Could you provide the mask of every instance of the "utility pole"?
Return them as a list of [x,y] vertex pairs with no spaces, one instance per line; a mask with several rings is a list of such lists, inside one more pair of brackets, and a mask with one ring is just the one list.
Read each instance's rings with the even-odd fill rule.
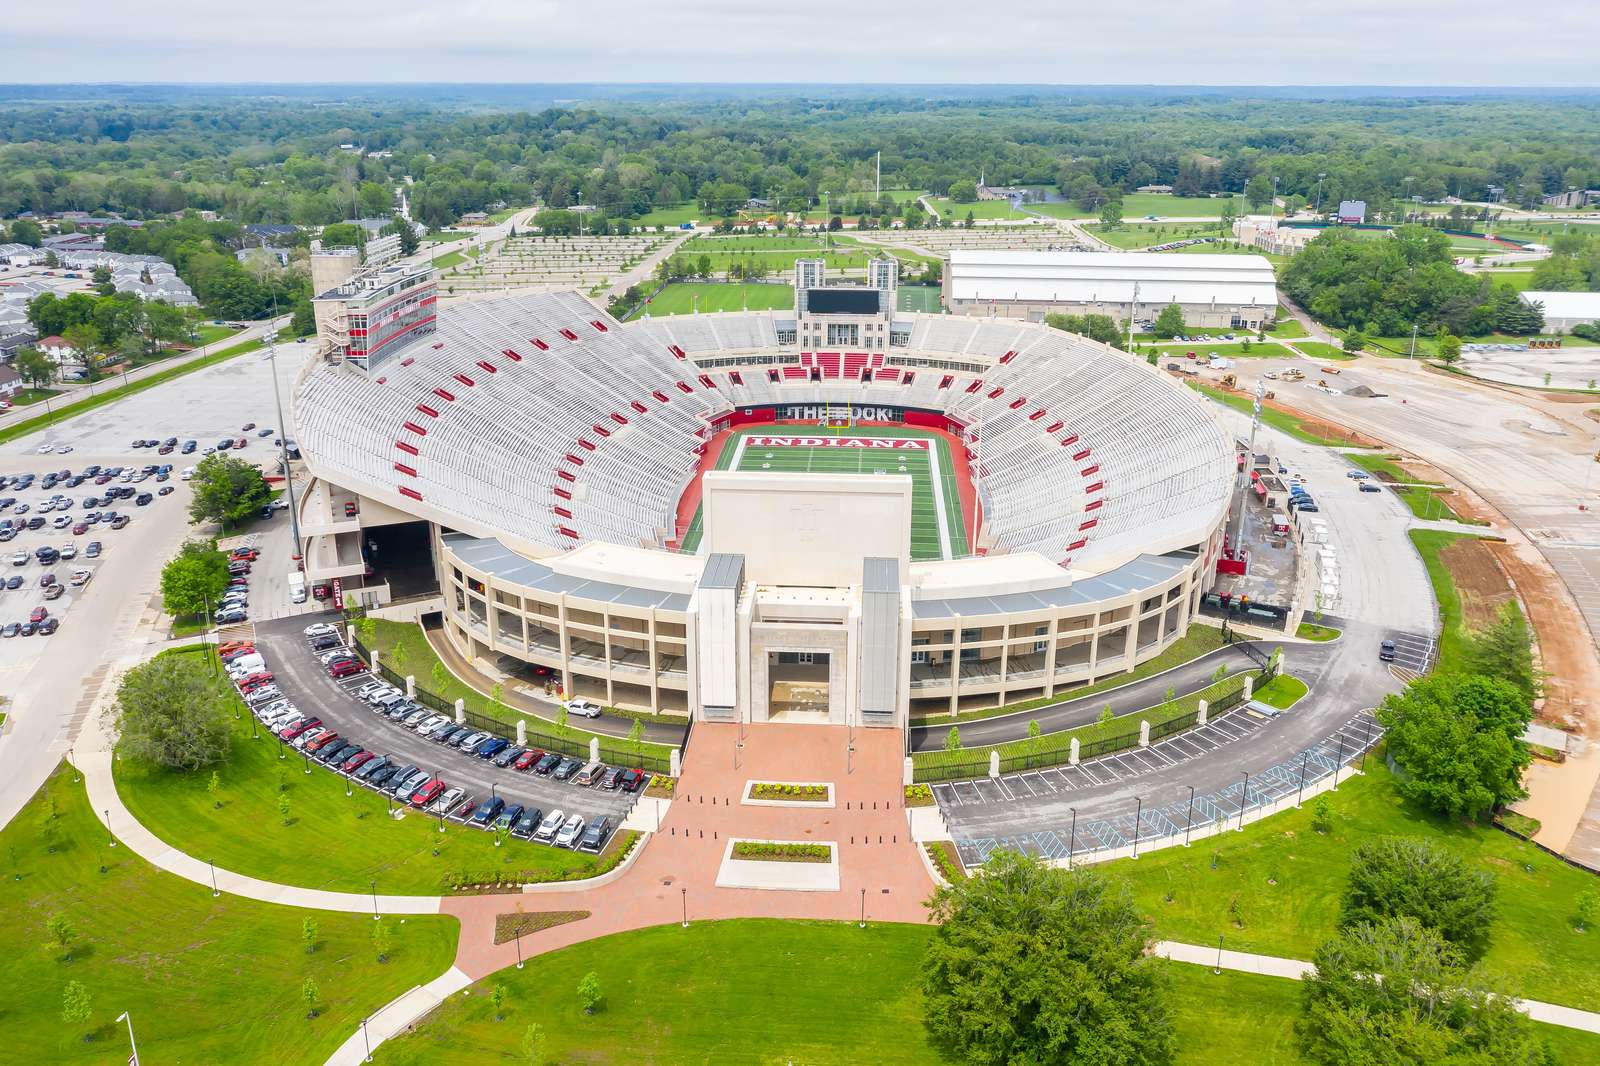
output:
[[1409,355],[1407,359],[1414,359],[1416,350],[1416,346],[1419,324],[1418,322],[1414,321]]
[[1135,280],[1127,321],[1127,339],[1126,343],[1127,351],[1131,354],[1133,350],[1133,331],[1134,321],[1136,317],[1140,286],[1139,282]]
[[876,153],[875,197],[875,200],[881,198],[881,150]]
[[1265,378],[1258,380],[1254,399],[1251,425],[1247,445],[1245,461],[1239,470],[1233,507],[1234,511],[1230,525],[1228,544],[1236,556],[1240,549],[1244,511],[1246,506],[1249,487],[1249,472],[1254,452],[1254,444],[1260,423],[1265,389]]

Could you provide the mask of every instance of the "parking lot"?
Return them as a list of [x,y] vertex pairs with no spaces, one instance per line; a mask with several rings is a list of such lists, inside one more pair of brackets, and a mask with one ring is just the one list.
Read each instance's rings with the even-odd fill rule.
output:
[[509,768],[502,768],[456,749],[439,745],[380,713],[356,697],[353,691],[374,678],[365,672],[335,681],[307,645],[304,629],[308,623],[338,616],[320,615],[277,619],[255,625],[256,642],[281,693],[303,712],[309,711],[342,737],[400,763],[412,764],[467,794],[454,813],[459,821],[463,807],[497,796],[510,804],[580,815],[586,823],[603,816],[609,816],[614,830],[637,800],[639,794],[583,786]]
[[1426,673],[1436,653],[1436,641],[1432,634],[1400,630],[1391,630],[1386,634],[1386,638],[1395,642],[1395,652],[1392,664],[1396,669],[1407,671],[1414,677]]

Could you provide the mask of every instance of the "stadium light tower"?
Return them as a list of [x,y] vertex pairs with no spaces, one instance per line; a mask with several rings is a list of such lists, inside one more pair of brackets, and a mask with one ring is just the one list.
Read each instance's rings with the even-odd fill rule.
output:
[[1242,535],[1243,517],[1249,490],[1249,472],[1254,453],[1254,446],[1260,423],[1265,390],[1265,378],[1258,380],[1253,406],[1251,425],[1247,441],[1246,458],[1238,473],[1233,513],[1229,525],[1228,544],[1237,556]]

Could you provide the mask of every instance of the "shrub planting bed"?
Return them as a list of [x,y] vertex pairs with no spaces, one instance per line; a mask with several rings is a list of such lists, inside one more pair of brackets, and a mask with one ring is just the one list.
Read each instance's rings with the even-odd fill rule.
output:
[[820,784],[806,784],[767,782],[752,782],[747,793],[747,799],[760,800],[824,803],[831,802],[831,791],[828,785]]
[[918,807],[931,806],[936,803],[929,784],[912,784],[904,787],[904,801],[906,807]]
[[796,842],[777,842],[739,841],[734,844],[731,857],[737,859],[760,861],[821,863],[831,862],[833,856],[832,848],[828,845]]
[[631,829],[616,833],[597,860],[573,853],[573,864],[567,867],[523,869],[450,871],[443,876],[441,887],[446,892],[461,894],[481,894],[518,891],[523,884],[584,880],[600,876],[616,868],[636,846],[640,833]]
[[585,910],[517,912],[496,915],[494,943],[501,944],[535,932],[582,920],[590,917],[592,912]]
[[968,875],[960,862],[953,841],[930,841],[924,843],[925,850],[939,872],[947,881],[954,882],[965,879]]

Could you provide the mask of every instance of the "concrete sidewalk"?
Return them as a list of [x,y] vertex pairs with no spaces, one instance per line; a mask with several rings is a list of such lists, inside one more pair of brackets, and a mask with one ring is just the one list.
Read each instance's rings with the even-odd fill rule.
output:
[[415,1023],[442,1004],[445,999],[467,987],[472,981],[466,974],[453,967],[446,973],[424,985],[414,987],[369,1016],[327,1061],[328,1066],[353,1066],[370,1060],[370,1049],[409,1030]]
[[[1303,979],[1314,971],[1314,965],[1306,961],[1168,941],[1159,941],[1153,946],[1152,955],[1173,961],[1239,972],[1297,980]],[[1532,1000],[1514,999],[1513,1003],[1534,1021],[1594,1033],[1600,1033],[1600,1013]]]

